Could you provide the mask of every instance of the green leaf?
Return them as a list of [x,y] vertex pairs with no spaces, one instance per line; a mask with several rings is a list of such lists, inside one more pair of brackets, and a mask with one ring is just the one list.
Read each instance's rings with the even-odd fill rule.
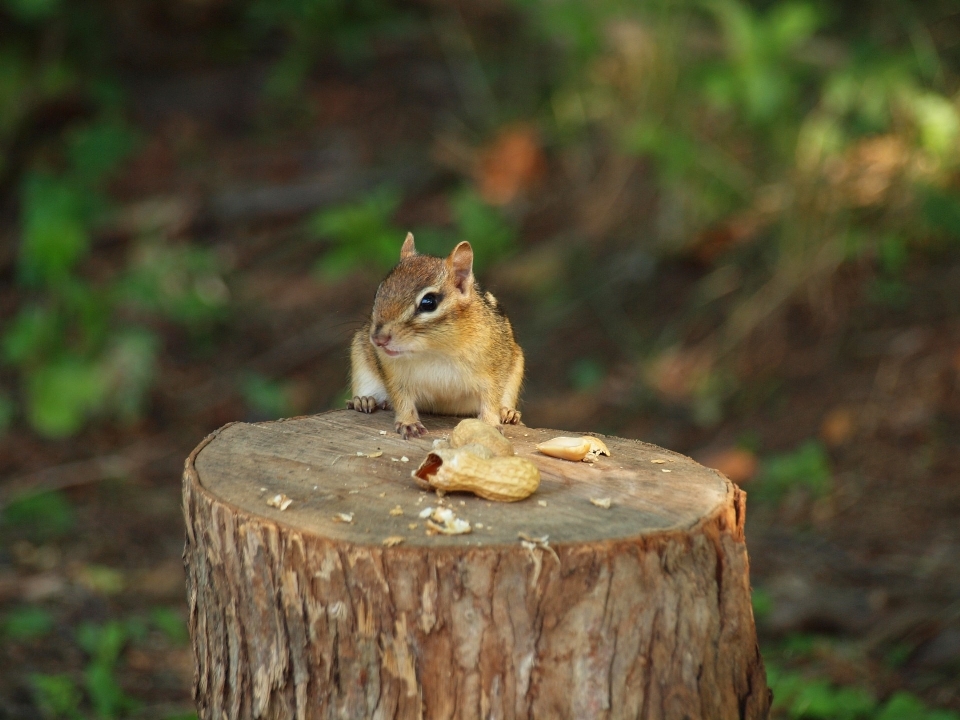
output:
[[813,5],[799,2],[782,2],[773,6],[769,12],[766,24],[771,45],[781,54],[788,52],[800,45],[812,35],[820,23],[820,19]]
[[28,529],[30,536],[36,540],[43,541],[66,535],[73,529],[75,520],[72,507],[61,491],[49,491],[18,497],[9,502],[3,510],[3,522],[15,527]]
[[88,589],[105,596],[116,595],[123,590],[125,583],[124,575],[120,570],[99,564],[89,564],[81,567],[77,575],[78,581]]
[[842,687],[838,688],[823,680],[810,680],[795,675],[786,683],[788,692],[784,692],[790,718],[814,720],[857,720],[861,718],[867,718],[876,706],[876,702],[868,692],[856,687]]
[[944,156],[955,151],[957,139],[960,134],[960,116],[955,105],[950,99],[936,93],[928,92],[920,94],[908,101],[919,129],[921,144],[933,154]]
[[51,613],[45,609],[31,604],[14,609],[7,613],[2,622],[3,633],[6,637],[16,640],[28,640],[45,636],[53,629],[54,622]]
[[929,710],[923,718],[923,720],[960,720],[960,713],[948,710],[932,709],[934,710]]
[[89,242],[83,201],[77,188],[62,180],[40,175],[33,175],[25,182],[22,204],[22,237],[20,249],[19,268],[22,279],[29,285],[50,285],[64,278],[87,254]]
[[901,274],[909,258],[909,248],[905,239],[897,234],[888,234],[882,237],[877,247],[878,260],[882,270],[886,275],[897,277]]
[[769,458],[762,463],[761,472],[756,485],[759,497],[769,500],[777,501],[793,488],[804,488],[817,497],[822,497],[830,492],[832,485],[832,476],[827,455],[821,444],[817,441],[811,440],[801,446],[795,451]]
[[44,718],[67,718],[71,720],[82,720],[79,708],[82,697],[79,689],[71,678],[65,674],[57,675],[33,674],[29,677],[34,699],[38,706]]
[[389,186],[383,186],[356,202],[318,212],[307,221],[308,230],[317,238],[332,241],[334,247],[318,262],[318,268],[322,274],[331,279],[339,278],[357,268],[371,266],[381,273],[397,263],[404,234],[390,222],[400,203],[399,193]]
[[890,698],[874,720],[923,720],[926,716],[926,708],[923,702],[910,693],[902,691],[896,693]]
[[3,0],[2,5],[16,18],[22,21],[31,23],[41,21],[51,17],[58,12],[63,0]]
[[112,620],[100,625],[87,622],[82,624],[77,630],[77,639],[81,647],[91,658],[94,663],[110,667],[115,665],[128,639],[128,631],[123,622]]
[[6,330],[2,338],[3,359],[12,364],[22,366],[38,362],[43,355],[56,345],[58,338],[57,318],[55,314],[45,307],[29,305],[23,307]]
[[788,657],[806,657],[812,655],[818,646],[823,644],[823,639],[811,634],[801,633],[792,633],[783,640],[781,647],[784,655]]
[[179,611],[173,608],[161,607],[157,607],[151,610],[150,617],[151,623],[167,637],[172,642],[178,645],[186,645],[189,640],[189,634],[187,625]]
[[481,271],[492,263],[505,258],[515,249],[516,230],[504,217],[498,209],[486,204],[474,190],[467,188],[455,194],[451,202],[453,213],[459,233],[459,239],[469,241],[474,251],[474,264],[475,270]]
[[773,601],[769,594],[761,588],[753,588],[751,596],[753,610],[754,616],[758,621],[762,621],[770,615],[773,610]]
[[931,187],[921,189],[922,209],[923,217],[931,228],[938,230],[955,240],[960,240],[960,197],[958,193]]
[[649,154],[657,160],[663,173],[668,181],[676,181],[697,168],[702,156],[702,149],[695,140],[681,131],[668,127],[661,123],[643,120],[637,123],[628,134],[626,141],[629,149],[639,154]]
[[290,415],[291,409],[288,388],[285,384],[252,372],[242,382],[242,392],[247,405],[260,414],[269,418],[285,417]]
[[137,135],[125,125],[111,120],[106,120],[71,130],[67,139],[67,153],[70,163],[70,174],[72,179],[85,187],[92,187],[106,179],[132,152],[137,143]]
[[27,418],[31,426],[42,435],[54,438],[66,437],[79,431],[88,417],[101,408],[106,397],[107,387],[102,370],[98,365],[71,357],[67,357],[31,371],[27,378]]
[[85,668],[84,675],[87,692],[98,715],[102,718],[114,718],[119,716],[135,705],[131,698],[127,697],[116,678],[113,668],[99,663],[93,663]]

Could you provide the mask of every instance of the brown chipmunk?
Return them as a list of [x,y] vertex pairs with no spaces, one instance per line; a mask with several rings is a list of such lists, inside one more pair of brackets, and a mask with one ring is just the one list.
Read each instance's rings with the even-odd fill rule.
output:
[[354,336],[351,348],[351,378],[353,398],[346,407],[369,413],[391,407],[395,410],[396,430],[405,438],[422,436],[426,431],[419,418],[418,410],[439,414],[474,415],[494,426],[519,423],[520,415],[516,408],[524,367],[523,353],[515,341],[511,325],[492,294],[480,290],[472,273],[473,251],[468,242],[460,242],[446,259],[416,253],[413,234],[408,233],[401,249],[400,261],[377,289],[371,319]]

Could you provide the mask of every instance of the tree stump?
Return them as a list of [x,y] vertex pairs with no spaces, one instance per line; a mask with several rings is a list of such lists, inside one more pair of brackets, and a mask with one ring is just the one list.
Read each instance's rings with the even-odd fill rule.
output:
[[[604,437],[612,455],[589,465],[539,455],[534,444],[567,433],[518,426],[505,429],[520,454],[541,468],[542,485],[530,499],[506,505],[463,494],[448,494],[442,502],[474,526],[467,536],[427,535],[419,511],[438,504],[436,495],[419,490],[410,476],[436,439],[454,427],[457,418],[426,417],[427,437],[407,442],[394,433],[392,413],[333,412],[285,421],[227,425],[205,439],[187,459],[183,481],[190,630],[196,662],[195,697],[201,718],[416,718],[586,720],[594,718],[766,718],[770,700],[751,609],[744,527],[745,495],[725,477],[681,455],[638,441]],[[266,502],[280,493],[293,500],[284,511]],[[609,497],[609,509],[590,502]]]

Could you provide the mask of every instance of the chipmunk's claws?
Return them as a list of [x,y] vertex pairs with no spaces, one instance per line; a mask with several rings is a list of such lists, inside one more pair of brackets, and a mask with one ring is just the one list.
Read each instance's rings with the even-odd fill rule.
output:
[[373,396],[354,396],[351,400],[347,401],[347,408],[370,414],[374,412],[378,409],[386,409],[387,401],[379,402]]
[[427,433],[426,428],[418,421],[414,423],[396,423],[396,431],[405,439],[417,438],[422,436]]
[[512,408],[502,407],[500,411],[500,419],[502,424],[513,424],[511,425],[519,424],[521,417],[521,413],[515,409]]

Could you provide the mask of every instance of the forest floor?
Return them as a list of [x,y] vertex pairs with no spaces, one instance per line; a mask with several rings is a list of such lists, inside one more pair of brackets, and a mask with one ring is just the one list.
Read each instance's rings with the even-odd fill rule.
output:
[[[346,384],[348,339],[369,310],[379,277],[363,271],[322,283],[309,270],[322,248],[301,230],[304,209],[341,201],[387,177],[411,189],[395,220],[401,227],[450,222],[444,192],[453,171],[435,163],[437,119],[455,104],[449,84],[427,61],[409,59],[357,78],[333,72],[310,87],[320,117],[270,134],[254,122],[257,71],[154,79],[130,90],[149,140],[113,190],[131,215],[160,207],[169,236],[190,236],[213,248],[224,265],[233,312],[202,342],[174,326],[166,327],[159,381],[146,418],[132,426],[100,425],[66,441],[46,441],[18,427],[0,440],[0,494],[28,488],[61,488],[68,502],[69,527],[51,540],[14,524],[0,529],[0,618],[28,605],[45,609],[53,627],[46,633],[10,631],[0,647],[0,718],[38,718],[30,677],[67,674],[79,684],[97,661],[115,675],[135,717],[167,718],[191,711],[192,658],[186,641],[180,477],[183,459],[205,435],[228,421],[261,419],[236,388],[248,370],[284,380],[293,415],[340,407]],[[747,536],[764,656],[777,669],[794,668],[838,685],[860,687],[880,698],[907,689],[931,706],[960,710],[960,367],[960,318],[953,309],[960,284],[960,255],[913,259],[903,275],[911,300],[897,309],[869,302],[857,277],[836,278],[836,322],[798,306],[760,330],[738,353],[742,386],[716,423],[697,424],[685,409],[637,393],[640,370],[619,329],[625,320],[652,337],[674,323],[705,270],[687,258],[657,260],[651,270],[624,248],[595,243],[583,252],[583,270],[562,302],[544,303],[535,293],[562,255],[563,228],[584,223],[603,188],[571,182],[568,165],[552,157],[548,180],[530,197],[517,256],[492,266],[480,277],[506,307],[529,358],[523,420],[530,426],[599,431],[649,441],[709,462],[739,447],[761,457],[792,452],[814,438],[828,451],[831,484],[824,494],[790,489],[774,500],[759,491],[748,499]],[[109,274],[130,252],[132,237],[122,229],[99,238],[93,271]],[[123,625],[123,653],[112,659],[98,640],[77,641],[77,628],[87,622],[102,631],[113,620]],[[602,359],[604,373],[590,384],[571,382],[571,369],[585,357]],[[650,183],[640,169],[627,191],[638,205],[651,202]],[[0,309],[13,305],[15,289],[0,290]],[[753,495],[748,471],[742,486]]]

